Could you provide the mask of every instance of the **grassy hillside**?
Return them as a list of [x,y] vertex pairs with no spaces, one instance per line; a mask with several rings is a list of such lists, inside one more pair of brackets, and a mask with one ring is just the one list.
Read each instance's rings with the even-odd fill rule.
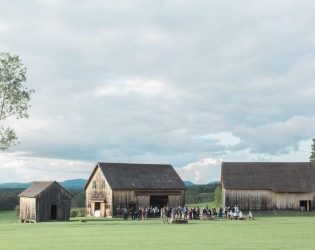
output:
[[191,221],[187,224],[180,225],[162,224],[161,219],[152,219],[145,221],[125,221],[121,219],[87,218],[88,222],[80,223],[78,218],[74,219],[69,222],[54,222],[31,224],[18,223],[14,212],[0,212],[0,231],[1,249],[87,249],[91,248],[100,249],[256,249],[314,249],[315,242],[314,233],[315,213],[284,212],[256,215],[256,221]]

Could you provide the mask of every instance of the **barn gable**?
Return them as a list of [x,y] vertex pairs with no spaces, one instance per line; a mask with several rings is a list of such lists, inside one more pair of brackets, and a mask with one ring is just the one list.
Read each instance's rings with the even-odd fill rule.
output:
[[72,195],[55,181],[40,181],[33,183],[31,186],[19,194],[18,197],[26,197],[33,198],[37,197],[51,185],[55,183],[65,196],[71,199],[72,197]]
[[169,190],[178,189],[185,190],[186,188],[184,183],[171,165],[153,164],[137,164],[115,163],[106,163],[98,162],[95,168],[84,189],[86,189],[92,177],[95,172],[97,167],[99,167],[110,185],[111,189],[116,190],[148,190],[146,189],[155,190],[159,190],[162,186],[164,190]]

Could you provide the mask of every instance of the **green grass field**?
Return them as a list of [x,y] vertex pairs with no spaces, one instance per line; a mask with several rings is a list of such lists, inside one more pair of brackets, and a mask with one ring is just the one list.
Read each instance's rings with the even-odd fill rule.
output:
[[32,224],[26,223],[19,223],[15,212],[0,212],[0,249],[256,249],[315,249],[315,213],[285,212],[279,212],[275,214],[255,214],[255,221],[191,221],[187,224],[163,224],[160,219],[151,219],[144,221],[126,221],[122,219],[86,218],[87,222],[83,223],[79,222],[80,218],[73,219],[69,222],[52,222]]

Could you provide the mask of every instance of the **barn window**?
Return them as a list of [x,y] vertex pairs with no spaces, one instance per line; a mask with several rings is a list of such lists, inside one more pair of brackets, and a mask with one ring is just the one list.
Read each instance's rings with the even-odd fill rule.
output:
[[103,180],[102,183],[102,188],[105,189],[105,180]]
[[93,189],[96,189],[96,181],[93,181]]

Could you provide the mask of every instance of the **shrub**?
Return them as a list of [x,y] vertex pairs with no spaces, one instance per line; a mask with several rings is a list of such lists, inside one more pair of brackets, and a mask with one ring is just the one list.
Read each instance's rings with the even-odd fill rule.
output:
[[16,205],[15,208],[16,215],[19,216],[20,214],[20,205]]
[[76,209],[71,209],[70,212],[70,217],[74,217],[73,218],[77,216],[77,214]]
[[85,208],[72,208],[70,211],[70,217],[85,217]]

